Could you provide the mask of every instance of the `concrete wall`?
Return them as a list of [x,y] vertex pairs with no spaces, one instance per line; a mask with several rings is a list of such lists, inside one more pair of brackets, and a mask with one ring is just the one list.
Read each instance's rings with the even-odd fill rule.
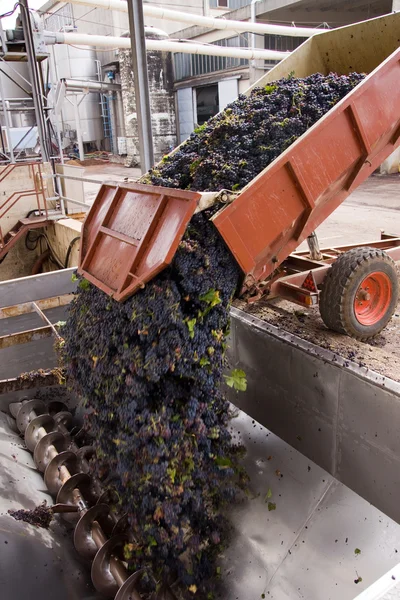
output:
[[30,275],[34,264],[38,258],[38,254],[37,250],[31,251],[28,250],[25,245],[25,237],[22,237],[8,253],[4,259],[0,264],[0,282],[10,280],[19,277],[24,277]]
[[[176,144],[175,100],[173,90],[173,76],[171,54],[164,52],[149,52],[147,53],[153,138],[155,158],[156,162],[160,160],[164,154],[168,153]],[[137,118],[133,77],[130,51],[121,51],[119,54],[120,74],[122,91],[123,107],[125,118],[127,145],[127,159],[126,166],[134,166],[138,164],[139,158],[138,135]]]
[[400,384],[305,341],[238,310],[232,309],[231,338],[228,355],[231,366],[245,370],[248,383],[246,392],[229,391],[233,403],[382,511],[400,523],[400,438],[398,428],[400,420]]
[[[66,256],[70,243],[77,237],[81,236],[82,222],[69,218],[58,220],[47,228],[47,235],[52,248],[57,257],[65,264]],[[78,267],[79,255],[80,242],[79,240],[73,243],[68,262],[68,267]],[[46,272],[58,270],[58,266],[54,264],[54,262],[47,261],[44,267],[43,271]]]
[[[0,265],[0,281],[5,281],[15,278],[29,275],[36,260],[38,255],[37,250],[29,251],[25,245],[25,235],[14,246],[8,253]],[[0,183],[0,215],[7,209],[20,194],[27,190],[34,189],[35,185],[32,173],[28,165],[20,164],[9,173]],[[30,211],[37,208],[36,194],[32,193],[25,197],[21,197],[0,220],[0,225],[3,235],[15,226],[19,219],[25,218]],[[52,180],[43,180],[46,187],[46,196],[50,197],[54,195]],[[43,174],[50,174],[51,170],[50,166],[47,162],[46,164],[41,165]],[[55,204],[51,200],[47,205],[51,209]],[[7,167],[0,166],[0,176]],[[43,200],[41,196],[40,201],[42,207],[43,205]]]
[[[0,176],[7,169],[11,172],[3,178],[0,184],[0,215],[9,208],[4,216],[0,218],[0,227],[4,236],[17,222],[21,218],[25,218],[30,210],[37,208],[37,201],[35,193],[19,198],[12,207],[13,203],[18,196],[26,191],[35,189],[35,180],[33,176],[32,171],[28,165],[20,164],[10,171],[10,166],[0,166]],[[50,164],[43,164],[41,169],[43,174],[47,174],[51,173]],[[48,196],[52,196],[52,186],[45,181]],[[41,207],[44,199],[40,198]]]

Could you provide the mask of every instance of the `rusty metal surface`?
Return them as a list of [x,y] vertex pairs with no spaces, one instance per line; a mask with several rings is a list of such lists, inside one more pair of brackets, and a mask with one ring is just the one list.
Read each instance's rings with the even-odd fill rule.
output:
[[83,225],[79,272],[95,285],[118,300],[123,300],[141,287],[170,263],[174,255],[188,223],[194,212],[201,197],[199,193],[139,184],[127,184],[122,186],[103,184]]
[[73,294],[64,294],[62,295],[44,299],[34,302],[28,302],[11,306],[0,308],[0,319],[3,319],[31,313],[35,312],[34,303],[42,312],[51,309],[68,305],[73,299]]
[[53,328],[49,325],[37,328],[31,330],[9,334],[4,336],[0,336],[0,350],[12,347],[12,346],[20,344],[25,344],[29,342],[35,341],[52,336],[53,334]]
[[400,143],[400,49],[398,49],[350,93],[248,185],[235,201],[217,213],[212,219],[243,271],[252,275],[252,281],[264,279],[273,272],[300,243],[338,207],[354,188],[367,178]]
[[58,371],[48,370],[46,371],[42,370],[42,371],[24,375],[8,379],[4,379],[0,380],[0,395],[18,391],[31,390],[37,388],[51,387],[59,384],[60,379],[60,375]]

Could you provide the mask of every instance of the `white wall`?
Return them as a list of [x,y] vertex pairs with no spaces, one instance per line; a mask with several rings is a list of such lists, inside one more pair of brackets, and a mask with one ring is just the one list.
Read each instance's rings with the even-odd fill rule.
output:
[[193,131],[194,127],[193,98],[192,86],[187,88],[179,89],[177,92],[177,102],[179,118],[179,141],[181,142],[188,138]]
[[238,78],[233,78],[231,79],[223,80],[218,82],[219,109],[220,111],[224,109],[228,104],[232,102],[237,98],[238,94]]

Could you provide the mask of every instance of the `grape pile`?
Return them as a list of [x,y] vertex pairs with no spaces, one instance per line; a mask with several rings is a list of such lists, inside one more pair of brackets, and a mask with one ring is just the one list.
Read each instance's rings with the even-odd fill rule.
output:
[[247,479],[239,460],[243,448],[233,445],[228,428],[230,417],[229,406],[220,389],[226,336],[229,323],[229,306],[239,278],[238,267],[209,221],[210,214],[205,211],[194,216],[179,247],[171,266],[124,303],[117,303],[84,280],[79,285],[78,294],[71,306],[68,319],[62,330],[64,339],[63,356],[68,378],[77,392],[85,399],[87,427],[94,436],[97,458],[95,465],[97,475],[110,478],[120,496],[122,507],[130,516],[132,539],[125,549],[127,559],[134,569],[149,565],[156,578],[179,577],[183,590],[191,599],[196,592],[205,599],[207,583],[216,573],[215,560],[226,537],[226,525],[220,515],[222,507],[233,500]]
[[339,76],[333,73],[326,76],[317,73],[303,79],[291,77],[279,80],[262,88],[254,88],[249,96],[241,95],[222,112],[197,129],[173,154],[167,156],[141,180],[143,183],[199,191],[218,191],[222,189],[240,190],[254,178],[361,81],[366,75],[355,73]]
[[[179,577],[181,597],[209,598],[208,584],[218,572],[214,562],[227,540],[227,526],[222,516],[223,506],[231,502],[246,485],[246,475],[239,461],[244,449],[234,444],[228,429],[230,417],[229,406],[221,390],[226,335],[229,327],[229,307],[240,277],[238,266],[210,221],[210,211],[203,211],[192,218],[171,265],[126,302],[118,303],[82,279],[63,331],[63,358],[69,382],[87,404],[86,425],[94,437],[97,457],[93,467],[99,477],[111,483],[119,493],[121,508],[129,514],[132,538],[125,548],[126,559],[133,569],[149,567],[146,583],[150,588]],[[198,129],[180,149],[147,174],[141,181],[158,185],[203,191],[242,188],[362,79],[363,75],[337,76],[333,74],[326,77],[317,74],[305,79],[288,78],[253,91],[249,97],[241,96],[223,112]]]

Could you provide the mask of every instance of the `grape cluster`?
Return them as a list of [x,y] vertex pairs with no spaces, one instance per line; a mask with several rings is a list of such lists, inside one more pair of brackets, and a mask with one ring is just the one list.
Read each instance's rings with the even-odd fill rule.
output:
[[[96,452],[93,472],[118,490],[122,509],[128,513],[131,527],[131,541],[125,548],[126,559],[133,569],[148,567],[158,583],[179,577],[182,597],[208,597],[207,584],[216,574],[215,560],[227,539],[227,525],[222,516],[223,506],[235,500],[239,490],[246,486],[246,475],[239,461],[244,449],[234,444],[228,429],[230,417],[229,405],[221,390],[226,338],[229,327],[229,307],[240,277],[238,266],[210,221],[211,211],[203,211],[192,218],[171,265],[126,302],[118,303],[85,281],[81,282],[63,331],[63,359],[69,382],[87,405],[86,426],[93,436]],[[241,96],[222,113],[197,130],[179,150],[146,175],[141,181],[159,185],[200,190],[241,189],[361,80],[362,75],[338,76],[332,74],[326,77],[317,74],[305,79],[288,78],[253,91],[249,97]],[[150,588],[155,583],[149,576],[146,582]]]
[[331,73],[327,76],[317,73],[303,79],[288,77],[262,87],[254,88],[249,96],[241,95],[222,112],[197,129],[175,153],[167,156],[143,178],[142,182],[169,187],[202,191],[218,191],[222,189],[240,190],[274,160],[299,137],[354,88],[366,75],[353,73],[348,76]]

